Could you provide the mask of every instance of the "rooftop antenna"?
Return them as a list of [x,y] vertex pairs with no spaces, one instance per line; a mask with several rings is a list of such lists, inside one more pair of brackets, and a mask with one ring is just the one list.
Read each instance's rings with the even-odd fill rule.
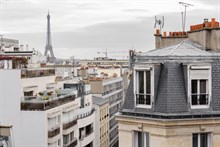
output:
[[[181,2],[179,2],[181,11],[182,23],[182,29],[184,33],[185,31],[186,17],[186,8],[190,6],[194,6],[192,4]],[[184,7],[184,12],[182,11],[181,6]]]
[[105,52],[98,52],[100,51],[96,52],[99,54],[101,53],[105,54],[105,57],[108,58],[108,49],[106,49]]
[[161,30],[164,26],[164,16],[162,16],[162,19],[157,19],[157,16],[155,16],[155,22],[154,27],[155,29],[158,24],[160,28],[160,32]]

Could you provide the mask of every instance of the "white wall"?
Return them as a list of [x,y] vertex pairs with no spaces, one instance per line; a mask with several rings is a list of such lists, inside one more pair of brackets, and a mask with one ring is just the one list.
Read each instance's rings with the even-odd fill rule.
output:
[[21,130],[20,134],[22,137],[22,146],[25,147],[30,147],[34,145],[37,146],[42,147],[46,147],[47,145],[47,131],[46,127],[47,123],[46,120],[45,111],[21,111]]
[[95,117],[94,128],[95,126],[94,130],[95,132],[94,131],[95,135],[95,142],[94,142],[97,147],[100,147],[100,109],[99,105],[93,105],[95,108]]
[[45,121],[44,116],[41,111],[31,111],[23,112],[25,111],[20,111],[20,103],[22,90],[21,85],[20,75],[20,70],[0,70],[0,125],[3,124],[12,125],[13,127],[12,128],[14,143],[16,147],[26,146],[30,146],[34,144],[40,146],[45,146],[45,136],[47,137],[45,134]]

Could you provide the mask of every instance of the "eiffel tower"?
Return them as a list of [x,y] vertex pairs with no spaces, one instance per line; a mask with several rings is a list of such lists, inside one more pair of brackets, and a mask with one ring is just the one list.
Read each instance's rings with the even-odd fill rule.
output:
[[[47,58],[47,62],[53,62],[54,63],[56,59],[54,55],[52,44],[51,39],[50,24],[50,17],[49,12],[48,10],[47,21],[47,32],[46,41],[46,45],[44,54]],[[50,51],[50,57],[49,55],[48,51],[49,53]]]

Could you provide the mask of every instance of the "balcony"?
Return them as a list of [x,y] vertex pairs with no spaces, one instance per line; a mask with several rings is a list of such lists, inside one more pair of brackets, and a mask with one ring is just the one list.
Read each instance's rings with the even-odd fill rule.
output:
[[60,134],[60,126],[57,126],[49,130],[48,131],[48,138],[51,138],[59,134]]
[[63,130],[69,129],[71,127],[77,124],[77,119],[75,118],[65,123],[63,123]]
[[61,96],[54,98],[52,98],[48,100],[42,100],[41,98],[35,97],[29,97],[25,99],[27,100],[22,101],[21,104],[21,110],[25,111],[26,110],[31,110],[44,111],[49,109],[54,108],[63,104],[68,103],[75,100],[76,96],[76,94],[66,94],[68,95]]
[[22,69],[21,72],[21,78],[31,78],[40,77],[51,76],[55,76],[55,69],[44,69],[41,68],[37,69]]
[[91,131],[86,133],[84,137],[83,135],[80,139],[80,143],[82,146],[86,146],[87,145],[93,141],[94,141],[94,135],[95,137],[94,132],[94,130],[92,129]]
[[82,119],[91,115],[92,115],[95,110],[95,108],[91,108],[93,109],[89,112],[84,114],[78,115],[78,119]]
[[63,147],[75,147],[77,144],[77,138],[75,137],[74,139],[67,144],[64,144]]

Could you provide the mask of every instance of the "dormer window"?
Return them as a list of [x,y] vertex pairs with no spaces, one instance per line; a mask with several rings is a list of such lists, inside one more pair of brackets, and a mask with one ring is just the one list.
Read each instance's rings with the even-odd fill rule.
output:
[[146,107],[150,108],[151,106],[153,93],[152,89],[153,91],[153,78],[153,69],[151,68],[145,68],[141,69],[139,68],[135,68],[134,73],[134,86],[134,90],[136,106],[139,107]]
[[197,108],[208,108],[210,103],[211,95],[211,66],[192,65],[190,65],[189,68],[189,90],[188,88],[189,94],[191,107],[192,109]]

